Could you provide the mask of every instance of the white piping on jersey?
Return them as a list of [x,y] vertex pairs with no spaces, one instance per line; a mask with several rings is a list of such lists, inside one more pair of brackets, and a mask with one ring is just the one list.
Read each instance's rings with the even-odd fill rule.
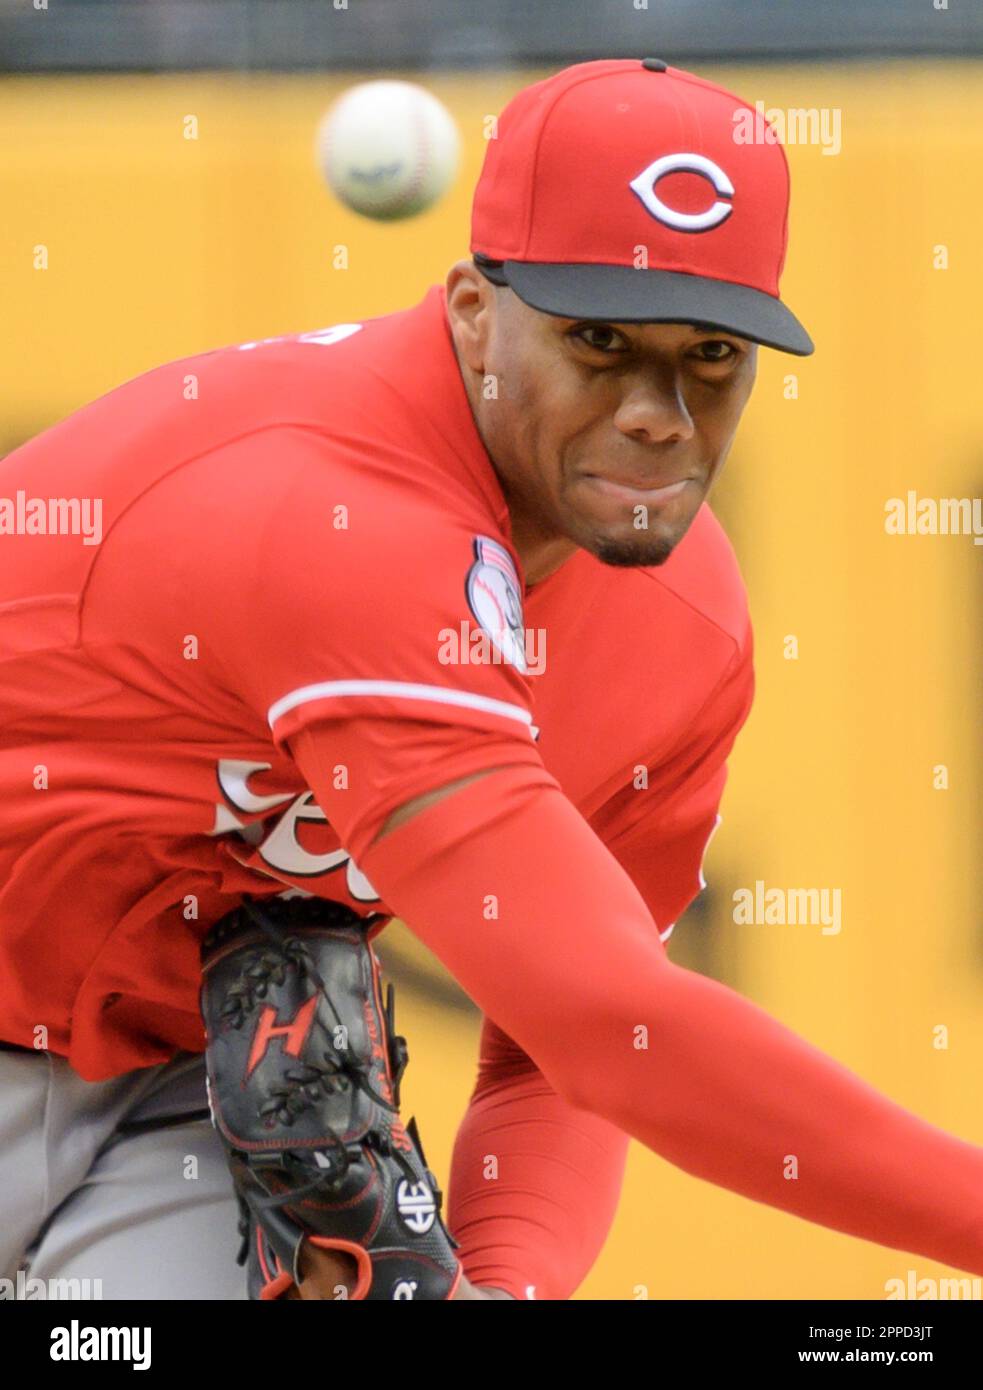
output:
[[711,841],[722,822],[722,815],[718,812],[715,818],[714,824],[710,831],[704,847],[699,870],[699,883],[700,891],[704,891],[707,887],[707,882],[704,875],[704,866]]
[[531,727],[533,715],[519,705],[474,693],[454,690],[444,687],[397,681],[373,680],[344,680],[319,683],[296,689],[275,702],[268,711],[268,721],[271,728],[282,715],[302,704],[321,699],[351,696],[380,696],[413,700],[423,700],[479,710],[512,719]]

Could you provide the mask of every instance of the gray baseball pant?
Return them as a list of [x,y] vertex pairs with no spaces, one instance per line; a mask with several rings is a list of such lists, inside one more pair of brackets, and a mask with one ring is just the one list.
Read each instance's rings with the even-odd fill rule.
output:
[[169,1062],[98,1083],[84,1082],[63,1058],[42,1051],[1,1048],[0,1056],[0,1297],[99,1297],[109,1300],[237,1300],[247,1298],[245,1270],[234,1262],[240,1243],[237,1206],[223,1148],[207,1115],[204,1057],[183,1052]]

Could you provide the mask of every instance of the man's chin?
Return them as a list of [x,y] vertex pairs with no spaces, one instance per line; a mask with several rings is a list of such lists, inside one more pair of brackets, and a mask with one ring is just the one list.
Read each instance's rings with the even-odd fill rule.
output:
[[675,547],[675,543],[653,542],[650,537],[643,545],[635,541],[620,541],[603,537],[591,551],[599,561],[607,565],[617,567],[656,567],[666,563]]
[[568,520],[574,523],[566,531],[567,536],[606,565],[621,567],[657,567],[664,564],[684,537],[695,518],[698,508],[678,506],[653,510],[648,527],[638,529],[620,519],[604,522],[595,517],[568,515]]
[[684,535],[687,527],[679,528],[673,527],[658,531],[632,532],[620,535],[595,531],[581,542],[584,548],[606,565],[621,567],[658,567],[666,562]]

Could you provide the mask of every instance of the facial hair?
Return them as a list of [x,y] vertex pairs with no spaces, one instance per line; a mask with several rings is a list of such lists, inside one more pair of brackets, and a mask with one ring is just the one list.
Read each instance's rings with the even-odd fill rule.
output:
[[606,565],[614,567],[658,567],[666,562],[674,549],[674,543],[649,538],[641,545],[636,541],[620,541],[605,537],[589,548],[596,558]]

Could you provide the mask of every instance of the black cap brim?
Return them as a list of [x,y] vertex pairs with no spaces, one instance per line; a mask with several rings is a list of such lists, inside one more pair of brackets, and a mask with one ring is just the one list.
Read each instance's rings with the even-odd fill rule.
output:
[[780,300],[760,291],[738,284],[677,272],[636,269],[632,267],[573,263],[533,263],[507,260],[497,271],[524,302],[542,312],[566,318],[632,323],[682,322],[716,327],[765,346],[804,356],[814,352],[813,341],[798,320]]

